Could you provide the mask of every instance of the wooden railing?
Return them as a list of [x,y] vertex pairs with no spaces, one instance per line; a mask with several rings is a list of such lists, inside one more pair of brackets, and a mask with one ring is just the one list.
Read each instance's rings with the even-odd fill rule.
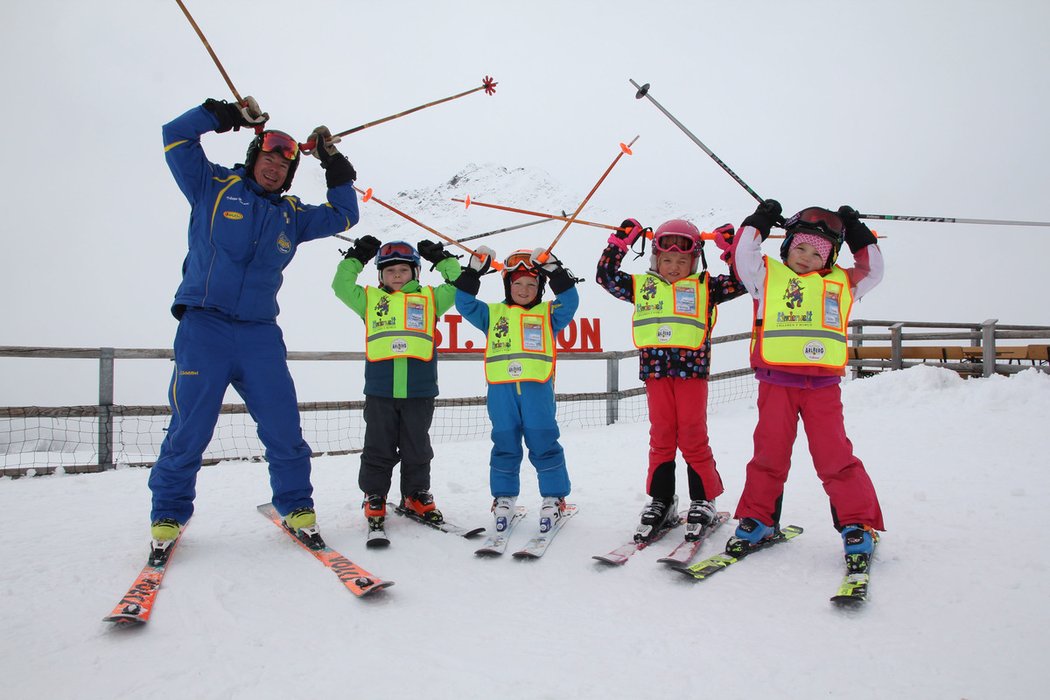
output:
[[850,363],[855,377],[866,376],[879,371],[901,369],[919,364],[925,364],[945,367],[966,376],[990,376],[994,374],[1012,374],[1032,367],[1050,373],[1050,326],[1007,325],[999,324],[997,319],[989,319],[979,324],[956,323],[855,320],[850,323]]

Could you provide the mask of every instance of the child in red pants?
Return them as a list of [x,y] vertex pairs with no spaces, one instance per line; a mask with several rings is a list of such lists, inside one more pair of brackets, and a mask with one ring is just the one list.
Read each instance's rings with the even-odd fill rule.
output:
[[646,542],[663,529],[677,525],[679,519],[675,489],[675,458],[679,449],[688,466],[688,486],[691,500],[687,518],[686,538],[698,538],[701,528],[715,519],[715,498],[724,491],[709,444],[706,421],[711,329],[715,326],[715,305],[742,295],[745,290],[732,275],[709,276],[704,261],[699,230],[689,221],[677,219],[663,223],[652,236],[652,253],[649,272],[634,276],[619,270],[628,248],[645,232],[635,219],[627,219],[610,238],[597,268],[597,281],[614,296],[634,304],[633,329],[634,344],[639,348],[640,377],[645,384],[650,420],[650,446],[646,492],[652,499],[643,511],[634,539]]
[[[884,263],[874,235],[861,221],[856,211],[844,205],[837,213],[818,207],[803,209],[784,224],[786,236],[781,248],[781,261],[762,255],[761,245],[780,218],[781,206],[774,200],[766,200],[744,221],[731,246],[715,239],[731,255],[733,269],[755,301],[751,359],[759,383],[758,400],[759,419],[754,435],[754,455],[746,469],[746,481],[735,515],[740,523],[726,550],[736,555],[764,544],[778,533],[784,484],[788,475],[799,415],[803,421],[814,466],[829,498],[834,526],[841,532],[847,554],[871,555],[884,522],[875,489],[860,459],[855,456],[844,428],[840,383],[847,361],[847,328],[852,304],[881,281]],[[834,263],[843,240],[853,253],[855,266],[845,270]]]

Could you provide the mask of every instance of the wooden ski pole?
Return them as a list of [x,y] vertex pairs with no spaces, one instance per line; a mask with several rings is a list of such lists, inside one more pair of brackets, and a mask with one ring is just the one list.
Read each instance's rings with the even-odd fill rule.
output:
[[628,144],[620,143],[620,151],[574,212],[569,218],[561,230],[552,242],[538,258],[540,262],[545,262],[549,257],[551,252],[560,239],[568,229],[575,221],[578,215],[624,154],[631,155],[632,153],[630,148],[636,141],[640,137],[636,135]]
[[[463,203],[468,207],[472,205],[534,216],[549,220],[569,221],[569,217],[563,213],[561,216],[547,213],[539,212],[507,206],[480,202],[473,200],[469,196],[465,199],[452,198],[452,201]],[[619,230],[619,227],[606,224],[576,219],[574,223],[578,224],[614,230]]]
[[238,104],[243,104],[243,99],[233,84],[229,76],[208,41],[199,27],[182,1],[183,0],[175,0],[202,42],[225,81],[230,89]]
[[[385,202],[374,195],[372,189],[363,190],[355,185],[354,188],[362,197],[363,202],[373,201],[392,212],[413,223],[438,237],[450,244],[455,245],[471,255],[480,259],[483,259],[476,251],[466,246],[452,238],[424,224],[408,214]],[[495,270],[502,270],[502,264],[495,260],[491,260],[490,267]]]
[[[334,142],[342,137],[407,115],[430,107],[460,98],[478,91],[483,90],[489,95],[494,94],[497,83],[493,77],[485,76],[480,86],[459,93],[454,95],[420,105],[395,114],[360,125],[333,135],[331,140]],[[307,153],[313,152],[317,145],[313,139],[301,145],[301,150]]]

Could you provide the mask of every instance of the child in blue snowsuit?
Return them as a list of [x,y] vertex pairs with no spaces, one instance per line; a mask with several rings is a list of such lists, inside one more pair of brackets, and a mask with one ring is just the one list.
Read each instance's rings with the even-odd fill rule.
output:
[[299,244],[339,233],[359,222],[353,166],[329,141],[329,129],[319,126],[310,137],[319,144],[314,153],[327,173],[327,204],[308,206],[286,192],[301,158],[297,141],[285,132],[261,130],[250,143],[244,165],[227,168],[208,161],[201,144],[202,134],[262,125],[268,117],[249,96],[240,105],[209,100],[163,126],[166,162],[191,207],[187,254],[183,264],[183,277],[171,310],[179,322],[174,344],[175,365],[169,391],[172,419],[148,480],[152,495],[151,533],[156,551],[171,544],[192,515],[196,478],[204,451],[210,441],[227,387],[232,384],[245,402],[267,452],[273,505],[293,532],[319,540],[312,500],[310,449],[302,434],[295,390],[286,359],[286,348],[276,318],[279,310],[276,297],[283,281],[282,270],[290,263]]
[[[536,469],[543,502],[540,515],[540,532],[549,531],[565,511],[565,499],[571,488],[557,422],[554,388],[555,338],[572,320],[580,303],[573,276],[552,254],[542,261],[544,249],[517,251],[506,259],[502,272],[505,300],[490,305],[476,299],[480,286],[480,277],[490,269],[495,252],[481,245],[456,281],[456,308],[469,323],[487,333],[485,357],[488,414],[492,424],[490,467],[490,482],[497,533],[507,529],[520,488],[520,468],[523,457],[522,440],[528,448],[530,461]],[[541,301],[546,282],[557,297],[553,302]]]

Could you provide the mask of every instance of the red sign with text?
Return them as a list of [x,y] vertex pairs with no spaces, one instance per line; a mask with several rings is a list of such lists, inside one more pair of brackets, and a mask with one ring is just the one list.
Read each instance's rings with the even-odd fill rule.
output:
[[[463,324],[463,317],[457,314],[445,314],[438,322],[436,328],[436,344],[439,352],[484,352],[485,340],[481,332],[468,324]],[[556,339],[558,352],[602,352],[600,336],[600,318],[580,318],[572,320],[569,325],[559,333]],[[467,333],[472,333],[476,339],[466,338]]]

